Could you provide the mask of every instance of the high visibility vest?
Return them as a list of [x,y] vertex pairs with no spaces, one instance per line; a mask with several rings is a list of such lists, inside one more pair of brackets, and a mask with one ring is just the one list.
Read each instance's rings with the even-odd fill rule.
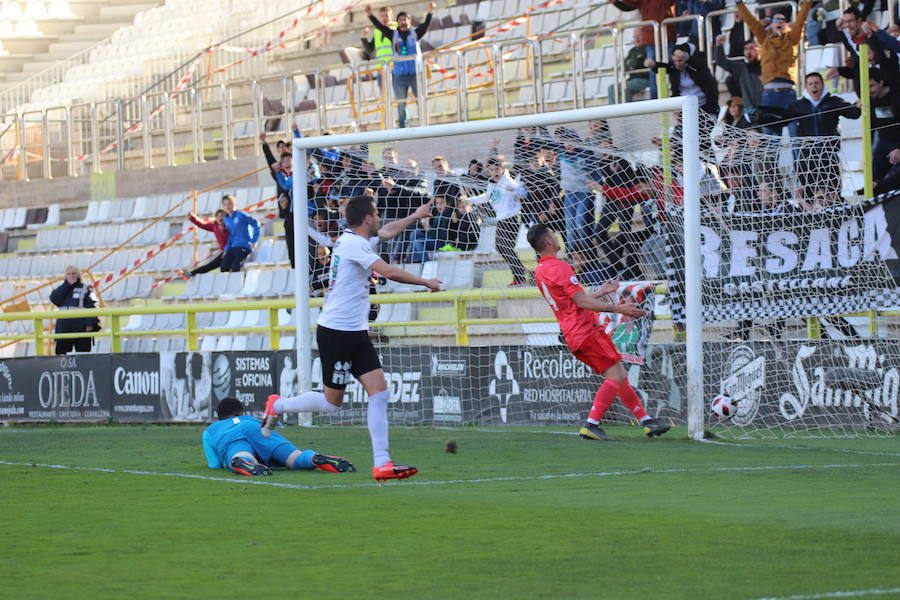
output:
[[[375,48],[375,58],[383,62],[388,62],[393,53],[392,44],[392,39],[384,36],[380,30],[376,28],[374,31],[373,40]],[[392,23],[388,25],[393,28],[394,24]]]

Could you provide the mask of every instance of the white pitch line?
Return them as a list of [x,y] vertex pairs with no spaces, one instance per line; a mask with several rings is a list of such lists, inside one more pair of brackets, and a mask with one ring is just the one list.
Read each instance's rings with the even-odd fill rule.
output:
[[767,445],[732,442],[728,442],[717,440],[701,439],[700,442],[710,444],[735,447],[766,449],[777,449],[798,450],[821,451],[861,455],[880,456],[895,456],[900,457],[900,453],[876,451],[869,451],[852,449],[832,448],[823,448],[811,446],[797,446]]
[[844,598],[882,595],[900,593],[900,588],[892,588],[888,589],[876,589],[845,591],[839,591],[809,594],[803,594],[787,596],[772,597],[760,598],[755,600],[810,600],[830,598]]
[[[729,442],[704,438],[698,441],[709,444],[747,448],[793,450],[802,450],[832,452],[852,454],[878,456],[891,456],[900,457],[900,453],[833,448],[824,448],[809,446],[797,446],[769,445],[735,442]],[[472,431],[482,433],[527,433],[539,435],[565,435],[572,436],[579,434],[575,431],[550,431],[517,430],[513,427],[506,427],[501,429],[493,428],[483,428],[440,426],[429,426],[433,429],[449,431]],[[616,423],[617,426],[623,423]]]
[[[605,472],[574,473],[465,479],[441,480],[405,480],[402,485],[425,486],[520,481],[532,481],[575,478],[624,476],[629,475],[693,473],[775,471],[780,470],[804,470],[883,467],[900,467],[900,463],[891,463],[796,465],[745,466],[698,468],[677,468],[665,469],[609,471]],[[139,475],[151,475],[257,485],[303,490],[378,487],[383,484],[374,483],[334,484],[312,485],[282,483],[260,478],[209,476],[192,474],[124,469],[113,469],[39,463],[23,463],[0,460],[0,465],[31,467],[110,473],[123,473]]]
[[546,435],[579,435],[578,431],[545,431],[517,430],[512,427],[504,429],[494,429],[463,427],[436,426],[431,426],[432,429],[441,430],[466,432],[470,431],[482,433],[520,433]]

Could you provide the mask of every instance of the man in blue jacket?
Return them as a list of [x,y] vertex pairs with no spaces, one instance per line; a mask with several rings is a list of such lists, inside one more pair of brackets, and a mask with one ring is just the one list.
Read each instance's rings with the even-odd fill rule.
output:
[[240,271],[242,265],[252,250],[252,246],[258,241],[260,234],[260,226],[257,220],[243,212],[235,210],[235,200],[233,196],[225,195],[222,201],[222,209],[226,212],[225,225],[229,233],[228,241],[223,252],[223,256],[220,268],[220,272],[235,272]]
[[381,22],[373,16],[371,7],[366,5],[365,10],[373,26],[386,38],[392,40],[393,55],[395,59],[392,74],[393,90],[394,98],[398,105],[398,127],[403,128],[407,127],[406,99],[410,89],[414,96],[418,96],[416,77],[416,58],[418,42],[428,29],[433,13],[437,6],[432,0],[429,5],[429,11],[421,25],[415,28],[411,28],[411,18],[405,11],[397,14],[397,29],[392,29]]
[[588,244],[594,234],[593,217],[594,199],[588,183],[597,181],[596,170],[599,163],[590,146],[582,141],[574,130],[560,126],[554,132],[555,139],[542,139],[543,147],[557,153],[559,157],[560,171],[560,186],[563,193],[564,223],[564,235],[567,248],[583,247]]
[[329,472],[356,472],[354,465],[344,458],[326,455],[310,450],[303,451],[278,433],[273,433],[267,438],[261,435],[261,422],[258,418],[244,415],[244,406],[238,399],[228,397],[222,400],[216,407],[217,415],[220,420],[208,427],[202,434],[202,447],[209,468],[226,468],[240,475],[248,476],[271,475],[270,466],[281,466],[293,470],[312,470],[317,469]]

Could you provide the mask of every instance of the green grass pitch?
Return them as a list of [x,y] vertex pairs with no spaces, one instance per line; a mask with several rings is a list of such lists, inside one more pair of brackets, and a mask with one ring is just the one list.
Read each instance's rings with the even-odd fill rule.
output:
[[[824,598],[855,591],[854,597],[900,598],[900,447],[895,439],[776,440],[719,444],[690,442],[682,429],[655,440],[644,439],[637,427],[609,427],[621,441],[613,443],[584,442],[562,428],[392,428],[392,450],[396,459],[416,465],[422,472],[410,481],[373,485],[367,431],[358,427],[285,428],[280,430],[299,446],[353,459],[360,471],[352,474],[276,471],[273,477],[252,480],[204,467],[198,426],[74,426],[0,428],[0,503],[3,513],[0,596],[11,599],[342,598]],[[443,451],[450,438],[459,443],[456,455]]]

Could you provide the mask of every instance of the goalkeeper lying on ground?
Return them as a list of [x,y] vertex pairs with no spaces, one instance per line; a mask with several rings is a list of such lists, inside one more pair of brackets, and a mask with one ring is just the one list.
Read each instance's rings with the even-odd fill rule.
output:
[[202,434],[203,450],[210,468],[227,468],[236,473],[247,476],[271,475],[270,466],[281,466],[295,470],[309,470],[318,469],[331,472],[356,472],[354,465],[347,459],[321,454],[309,449],[302,451],[280,434],[274,433],[268,438],[261,435],[261,421],[257,418],[245,415],[243,403],[234,398],[224,398],[216,408],[219,421],[209,426]]

